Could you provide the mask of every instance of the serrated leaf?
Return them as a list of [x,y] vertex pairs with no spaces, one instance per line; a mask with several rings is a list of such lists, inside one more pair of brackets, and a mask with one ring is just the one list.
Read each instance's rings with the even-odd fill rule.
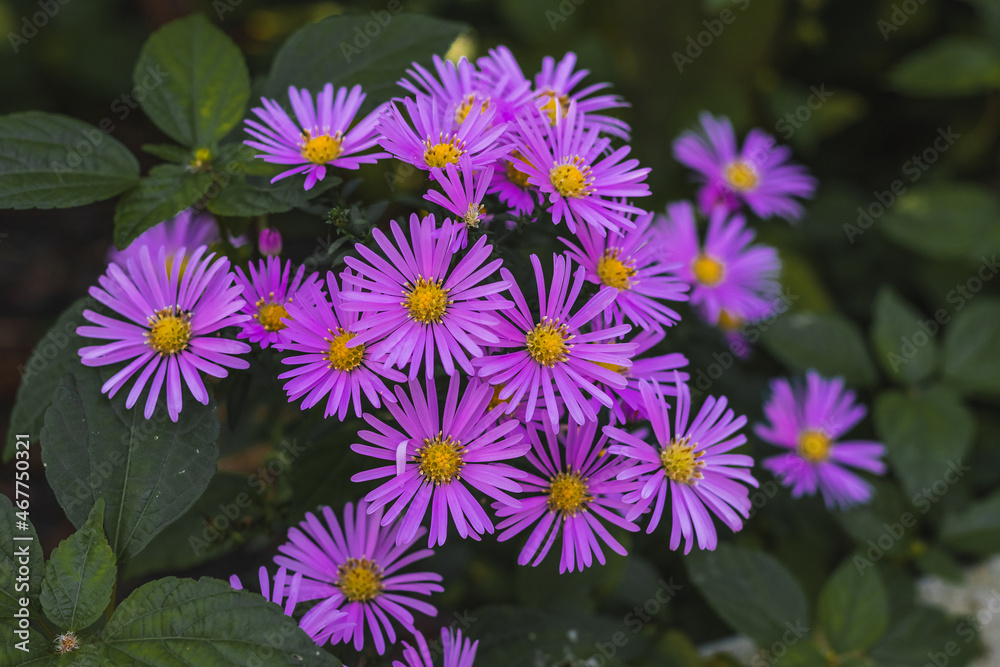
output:
[[986,556],[1000,551],[1000,492],[984,500],[972,504],[960,510],[949,513],[945,517],[940,536],[943,543],[959,551],[979,556]]
[[907,384],[916,384],[933,372],[937,358],[937,343],[933,336],[940,330],[940,325],[932,320],[925,326],[925,321],[917,311],[888,286],[883,286],[876,297],[871,334],[873,346],[877,353],[878,362],[890,377]]
[[886,591],[876,568],[867,568],[861,573],[850,558],[843,562],[825,583],[820,594],[818,609],[818,622],[831,646],[838,654],[865,650],[880,639],[887,629],[889,622],[889,607]]
[[1000,301],[984,298],[968,304],[965,308],[957,313],[945,332],[944,341],[944,374],[953,385],[964,391],[1000,396]]
[[763,335],[762,341],[768,351],[792,369],[799,371],[813,369],[827,377],[841,376],[850,385],[870,385],[876,380],[876,374],[862,336],[856,325],[842,316],[832,313],[803,313],[780,316]]
[[930,46],[913,53],[893,67],[889,74],[891,85],[901,92],[918,97],[943,97],[978,94],[1000,87],[1000,53],[990,41],[981,37],[952,35],[943,38]]
[[341,662],[314,644],[293,618],[284,615],[280,607],[253,593],[233,590],[227,583],[209,578],[196,580],[169,577],[148,583],[136,590],[118,606],[101,635],[101,652],[109,664],[170,665],[176,667],[201,667],[205,665],[232,665],[265,664],[270,666],[291,665],[298,667],[341,667]]
[[893,469],[902,481],[909,494],[918,494],[923,489],[953,474],[972,445],[975,425],[974,418],[952,389],[942,386],[935,386],[915,394],[892,391],[882,392],[875,401],[874,419],[876,430],[888,450],[889,459]]
[[107,501],[104,526],[109,543],[118,560],[133,558],[157,534],[187,510],[201,495],[215,471],[218,449],[215,442],[219,429],[214,400],[206,406],[186,400],[177,423],[170,421],[162,399],[150,421],[145,419],[141,407],[126,409],[122,394],[112,399],[101,393],[102,379],[99,370],[80,365],[63,380],[58,398],[46,412],[41,438],[44,443],[42,454],[48,480],[60,504],[75,527],[82,526],[98,497]]
[[[21,609],[20,599],[37,600],[43,569],[42,548],[30,519],[26,522],[27,530],[18,529],[17,509],[6,495],[0,494],[0,619],[13,618],[13,614]],[[26,548],[28,573],[26,577],[18,570],[25,564],[20,561],[24,558]],[[0,644],[7,645],[7,639]],[[31,539],[14,539],[27,537]],[[15,493],[15,500],[19,499]]]
[[40,601],[47,618],[63,629],[76,632],[87,628],[98,619],[111,600],[117,575],[114,556],[103,532],[105,500],[98,498],[86,522],[78,531],[62,542],[53,550],[45,567],[45,578],[43,582]]
[[142,108],[158,127],[177,142],[193,148],[209,148],[221,139],[241,121],[250,95],[250,78],[241,50],[223,33],[202,15],[196,14],[173,22],[153,33],[143,47],[135,67],[133,78],[136,86],[142,86],[148,94],[139,100]]
[[765,553],[727,544],[720,544],[715,551],[696,551],[686,558],[687,568],[692,581],[715,612],[734,629],[750,637],[761,646],[768,646],[790,632],[800,638],[809,630],[809,620],[805,595],[797,581],[780,562]]
[[138,186],[124,195],[116,206],[114,221],[114,244],[120,249],[124,249],[138,236],[155,225],[168,219],[196,203],[212,186],[212,177],[207,173],[194,173],[181,165],[163,164],[152,168],[149,174],[139,182]]
[[133,154],[117,140],[96,127],[73,118],[57,114],[30,111],[0,116],[0,208],[26,209],[31,208],[49,209],[75,207],[110,198],[133,187],[139,180],[139,163]]
[[[463,24],[420,15],[382,13],[386,19],[383,26],[371,14],[331,16],[302,28],[288,38],[276,54],[264,92],[265,96],[277,99],[282,105],[287,104],[288,86],[307,88],[315,95],[329,82],[338,87],[360,84],[367,96],[365,107],[370,109],[399,93],[396,83],[414,61],[429,66],[433,54],[443,55],[454,40],[468,27]],[[373,24],[378,31],[366,34],[366,29]]]

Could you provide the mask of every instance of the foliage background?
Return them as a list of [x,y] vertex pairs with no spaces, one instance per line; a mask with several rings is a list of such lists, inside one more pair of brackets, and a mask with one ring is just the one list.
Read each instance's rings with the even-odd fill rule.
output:
[[[779,247],[794,311],[769,327],[751,361],[735,363],[712,382],[710,393],[730,396],[736,410],[757,421],[767,378],[808,367],[846,374],[872,412],[854,434],[886,440],[893,472],[870,509],[830,516],[815,499],[793,503],[784,491],[777,493],[734,541],[773,554],[797,579],[813,609],[825,581],[844,559],[863,552],[908,510],[919,518],[876,564],[888,592],[890,643],[877,664],[916,664],[891,652],[914,638],[943,647],[957,622],[924,615],[914,620],[913,579],[925,572],[954,577],[959,567],[1000,550],[1000,496],[996,495],[1000,424],[1000,306],[997,280],[966,296],[956,296],[1000,246],[1000,208],[997,203],[997,144],[1000,121],[1000,6],[995,2],[767,0],[609,3],[544,0],[407,0],[405,10],[466,22],[474,28],[461,47],[477,56],[499,42],[511,47],[526,71],[532,72],[543,56],[574,50],[595,81],[609,81],[633,106],[621,115],[633,125],[633,155],[651,169],[652,209],[694,193],[686,175],[670,156],[670,141],[705,109],[732,117],[739,133],[757,125],[785,140],[820,180],[819,193],[799,227],[773,222],[757,225],[761,239]],[[201,9],[241,46],[254,77],[264,74],[276,47],[301,24],[332,13],[366,14],[386,3],[71,0],[16,54],[0,46],[0,113],[32,109],[64,113],[96,125],[110,116],[116,137],[137,154],[145,172],[155,161],[138,146],[166,139],[138,109],[121,118],[115,100],[132,88],[132,64],[146,36],[165,22]],[[161,572],[226,577],[266,562],[288,526],[318,502],[339,503],[361,494],[341,482],[360,469],[332,424],[311,420],[291,434],[280,426],[298,411],[249,411],[223,428],[219,477],[199,504],[130,567],[125,592]],[[554,568],[515,569],[515,545],[450,543],[430,566],[446,574],[446,593],[439,598],[444,617],[489,605],[521,604],[538,610],[540,624],[610,622],[594,631],[599,637],[655,592],[658,579],[673,577],[683,588],[625,650],[637,660],[685,660],[681,646],[731,635],[734,620],[707,605],[685,560],[666,549],[667,535],[636,536],[634,556],[580,575],[553,577]],[[105,201],[75,210],[2,212],[0,229],[0,414],[8,414],[29,351],[55,318],[103,273],[114,206]],[[282,473],[213,547],[228,557],[199,564],[184,541],[268,464]],[[719,336],[688,318],[670,340],[691,359],[692,378],[711,371],[725,348]],[[32,515],[47,552],[73,530],[44,484],[40,460],[34,462]],[[308,257],[328,231],[305,216],[285,222],[287,256]],[[888,357],[941,309],[949,320],[896,374]],[[845,230],[899,179],[908,193],[853,242]],[[737,17],[680,73],[673,58],[727,8]],[[914,181],[907,165],[948,128],[960,138]],[[37,2],[3,0],[0,4],[0,35],[6,35],[39,8]],[[834,93],[787,138],[781,120],[807,103],[813,87]],[[924,494],[959,459],[972,470],[941,494]],[[359,198],[367,204],[390,195],[377,169]],[[743,574],[748,599],[768,587],[753,567]],[[0,490],[12,497],[12,468],[0,470]],[[283,436],[305,453],[281,457]],[[319,488],[313,496],[291,495],[291,488]],[[770,452],[750,434],[753,455]],[[956,659],[964,663],[976,652],[971,646]],[[265,368],[253,382],[267,382]]]

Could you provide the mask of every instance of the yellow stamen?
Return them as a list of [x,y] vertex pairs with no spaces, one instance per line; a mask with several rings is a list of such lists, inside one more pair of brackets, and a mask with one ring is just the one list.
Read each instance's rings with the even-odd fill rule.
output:
[[559,116],[566,117],[569,111],[570,101],[569,97],[564,94],[559,94],[552,90],[546,90],[537,94],[537,99],[546,101],[538,108],[549,116],[550,124],[555,125],[557,118],[557,103],[558,101]]
[[474,203],[470,203],[463,219],[464,224],[469,228],[478,228],[481,220],[486,216],[486,208],[482,205],[477,205]]
[[444,437],[440,431],[437,436],[432,439],[424,439],[424,446],[416,451],[414,459],[418,464],[418,471],[424,479],[438,485],[449,482],[458,477],[464,463],[462,456],[464,449],[460,442],[452,440],[451,436]]
[[308,131],[303,131],[302,136],[301,155],[313,164],[324,164],[332,161],[338,157],[342,151],[343,139],[339,131],[333,136],[323,134],[312,138]]
[[252,316],[264,327],[265,331],[274,332],[285,329],[287,325],[281,320],[289,316],[283,304],[273,302],[274,296],[272,291],[270,294],[270,300],[266,302],[263,298],[259,299],[255,305],[259,311]]
[[[456,106],[455,120],[459,124],[463,123],[474,106],[476,102],[476,94],[470,94],[464,98],[462,102]],[[489,107],[490,103],[490,99],[488,97],[481,102],[481,112],[485,113]]]
[[553,511],[559,511],[568,516],[575,515],[587,502],[592,501],[593,497],[588,495],[588,484],[579,474],[571,472],[567,473],[564,472],[550,478],[550,484],[548,492],[548,508]]
[[615,373],[624,374],[627,369],[626,367],[616,365],[602,362],[594,362],[595,364],[608,370]]
[[736,190],[743,192],[754,189],[758,183],[758,175],[751,165],[742,161],[735,161],[726,167],[725,172],[725,177],[730,187]]
[[724,330],[729,331],[737,331],[744,325],[744,319],[738,315],[732,314],[724,309],[720,311],[718,322],[718,326]]
[[363,602],[372,600],[380,594],[384,587],[382,582],[383,578],[381,569],[374,561],[364,558],[351,558],[338,567],[338,578],[335,583],[349,602]]
[[493,395],[487,407],[488,410],[491,410],[502,404],[506,403],[508,399],[500,399],[499,396],[501,392],[506,385],[502,383],[494,386]]
[[432,144],[429,139],[424,142],[425,147],[424,160],[429,167],[436,168],[443,168],[448,164],[458,164],[460,157],[466,152],[462,147],[462,143],[457,136],[453,135],[446,141],[443,133],[439,138],[438,143]]
[[523,154],[516,150],[511,152],[511,160],[506,162],[506,174],[507,180],[515,184],[524,189],[529,188],[528,178],[528,174],[518,170],[515,166],[514,160],[528,164],[524,158]]
[[633,267],[634,261],[628,258],[627,264],[620,259],[620,249],[614,248],[605,251],[603,257],[598,261],[597,270],[598,277],[604,285],[614,287],[620,290],[631,289],[631,278],[637,273]]
[[326,358],[330,362],[328,367],[344,372],[349,372],[360,366],[364,358],[365,344],[360,344],[355,347],[348,348],[347,343],[355,337],[355,333],[347,331],[340,327],[335,331],[330,330],[329,333],[334,335],[333,339],[323,338],[330,343]]
[[829,457],[832,441],[824,432],[816,430],[807,430],[800,433],[797,448],[798,453],[806,460],[813,463],[825,461]]
[[70,631],[55,637],[54,641],[57,652],[61,655],[80,649],[82,645],[74,632]]
[[566,326],[545,318],[526,336],[526,347],[529,354],[536,362],[544,366],[551,367],[557,363],[566,361],[569,347],[566,342],[571,339]]
[[714,286],[718,284],[723,280],[725,273],[724,265],[718,260],[702,253],[694,261],[692,265],[692,270],[695,277],[702,284],[708,286]]
[[412,287],[407,283],[407,289],[404,293],[405,299],[402,304],[408,309],[411,318],[424,324],[433,324],[440,323],[449,303],[447,296],[449,290],[441,288],[442,280],[435,281],[418,278],[416,285]]
[[211,165],[211,154],[208,148],[200,148],[195,151],[194,161],[193,159],[189,164],[189,170],[196,172],[200,172],[207,171]]
[[191,338],[192,330],[190,322],[192,315],[189,311],[181,311],[177,306],[171,306],[157,311],[154,316],[147,319],[151,330],[145,334],[148,345],[161,354],[173,355],[186,349]]
[[570,158],[563,158],[566,162],[557,165],[550,170],[550,182],[563,197],[578,198],[584,197],[590,194],[588,187],[591,176],[590,167],[584,163],[582,158],[578,156]]
[[673,439],[667,447],[661,450],[660,457],[665,475],[672,480],[681,483],[691,485],[703,477],[701,470],[704,465],[704,461],[699,460],[703,455],[705,451],[695,451],[697,444],[689,444],[690,438],[686,437],[679,441]]

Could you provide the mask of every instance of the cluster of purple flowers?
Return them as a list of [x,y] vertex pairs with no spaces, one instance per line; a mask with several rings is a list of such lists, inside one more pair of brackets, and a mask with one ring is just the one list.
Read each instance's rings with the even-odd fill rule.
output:
[[[196,401],[209,401],[202,375],[225,377],[227,368],[247,368],[248,342],[277,351],[288,370],[280,374],[288,400],[308,409],[323,403],[325,417],[365,419],[352,450],[378,461],[352,480],[380,483],[339,519],[329,507],[308,515],[280,549],[273,586],[262,570],[260,593],[292,614],[297,603],[316,601],[299,623],[318,643],[371,643],[380,654],[397,641],[396,624],[416,635],[398,665],[429,666],[432,659],[412,613],[436,614],[424,597],[441,590],[439,574],[405,571],[455,531],[463,540],[497,532],[499,541],[524,537],[519,564],[539,565],[558,542],[560,572],[583,569],[627,550],[609,529],[652,532],[668,521],[671,549],[716,548],[716,519],[735,532],[749,515],[752,457],[738,453],[747,419],[736,415],[723,396],[693,404],[683,354],[655,351],[680,316],[674,306],[687,300],[705,320],[730,332],[772,313],[780,267],[775,249],[755,244],[740,207],[760,217],[797,218],[815,183],[802,167],[788,163],[789,151],[755,129],[739,151],[730,122],[703,116],[704,136],[688,133],[675,142],[675,156],[702,176],[698,205],[676,203],[661,217],[639,208],[648,171],[630,156],[628,124],[605,113],[627,105],[605,85],[585,85],[572,53],[558,62],[549,57],[531,81],[508,50],[501,46],[476,62],[434,59],[432,71],[415,64],[400,84],[407,94],[355,121],[366,97],[360,89],[288,90],[294,121],[277,100],[263,100],[247,128],[260,158],[290,167],[274,180],[303,175],[306,190],[325,177],[328,167],[353,169],[391,156],[428,173],[427,200],[445,211],[374,229],[372,247],[358,243],[340,273],[309,274],[279,259],[280,235],[263,229],[258,243],[265,260],[236,269],[210,251],[212,219],[185,213],[117,255],[91,295],[128,322],[88,310],[79,334],[111,342],[79,350],[85,365],[126,364],[102,388],[111,397],[138,373],[125,404],[133,406],[148,386],[144,413],[150,418],[164,386],[169,416],[178,419],[185,385]],[[872,487],[846,467],[882,474],[882,444],[836,441],[865,414],[842,382],[810,374],[804,393],[778,379],[757,435],[789,452],[763,462],[799,495],[821,491],[828,504],[846,506],[869,499]],[[518,281],[490,244],[496,225],[565,223],[564,253],[526,258],[536,287]],[[443,636],[446,667],[471,666],[477,645],[446,631]],[[699,215],[708,219],[704,241],[698,233]],[[410,551],[425,534],[428,548]],[[234,326],[236,338],[219,334]]]

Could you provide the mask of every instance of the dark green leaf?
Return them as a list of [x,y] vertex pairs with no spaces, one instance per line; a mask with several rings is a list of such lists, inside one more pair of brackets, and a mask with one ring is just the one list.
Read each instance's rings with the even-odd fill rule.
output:
[[889,620],[889,608],[886,592],[876,568],[867,568],[861,573],[850,558],[843,562],[825,583],[820,595],[818,609],[818,622],[831,646],[838,654],[864,650],[879,640],[888,628]]
[[975,424],[973,416],[952,389],[942,386],[935,386],[919,393],[904,393],[900,391],[886,391],[878,396],[875,403],[874,419],[877,432],[887,448],[890,462],[909,494],[917,494],[939,480],[947,480],[960,468],[962,459],[971,447]]
[[284,615],[280,607],[253,593],[233,590],[227,583],[209,578],[196,580],[169,577],[151,582],[139,588],[118,606],[102,634],[100,648],[108,664],[170,665],[176,667],[201,667],[205,665],[293,665],[299,667],[340,667],[341,662],[314,644],[292,617]]
[[986,499],[973,504],[959,512],[954,512],[945,516],[940,538],[943,543],[963,552],[980,556],[986,556],[1000,551],[1000,492]]
[[377,13],[384,18],[384,25],[369,14],[357,16],[332,16],[304,27],[292,35],[279,50],[274,59],[264,95],[287,105],[288,86],[304,87],[316,95],[328,81],[337,87],[361,84],[367,96],[366,107],[371,108],[399,93],[396,83],[414,61],[429,66],[432,54],[443,55],[466,26],[462,24],[421,15],[392,14],[384,10]]
[[836,513],[835,518],[853,538],[861,550],[866,551],[871,550],[874,555],[885,553],[897,554],[906,552],[912,540],[919,535],[919,529],[915,529],[918,514],[911,503],[904,498],[898,484],[886,479],[877,478],[872,480],[874,494],[871,502]]
[[46,617],[64,630],[77,631],[85,629],[98,619],[111,600],[117,573],[114,556],[103,533],[105,500],[98,498],[85,524],[78,531],[62,542],[53,550],[45,567],[45,575],[40,600]]
[[[30,519],[30,514],[24,510],[15,507],[6,495],[0,494],[0,619],[13,619],[13,614],[21,609],[20,599],[26,597],[33,601],[37,600],[43,571],[42,548]],[[18,570],[26,564],[21,562],[27,549],[27,577]],[[26,518],[27,529],[19,528],[19,522],[25,520],[17,515],[21,511]],[[14,501],[21,501],[23,505],[26,497],[15,492]],[[7,638],[0,644],[7,645]]]
[[101,393],[102,380],[98,370],[79,366],[64,379],[57,398],[46,413],[41,436],[44,446],[42,452],[48,479],[58,500],[75,526],[82,526],[98,497],[107,501],[104,526],[108,541],[118,559],[128,559],[140,552],[150,540],[191,506],[204,490],[215,471],[218,452],[215,442],[219,429],[214,402],[205,407],[194,401],[186,401],[177,423],[171,422],[167,414],[163,396],[151,420],[144,419],[142,404],[126,410],[122,394],[112,399]]
[[676,630],[669,630],[660,641],[656,648],[657,664],[661,667],[699,667],[702,663],[697,649],[687,636]]
[[807,630],[809,621],[805,595],[798,583],[782,564],[765,553],[727,544],[720,544],[715,552],[695,551],[686,560],[688,571],[693,582],[719,616],[737,631],[747,635],[762,647],[781,640],[787,632],[800,636]]
[[141,147],[144,152],[162,159],[179,164],[185,164],[190,163],[193,159],[193,154],[191,150],[174,144],[143,144]]
[[0,208],[26,209],[31,208],[49,209],[75,207],[110,198],[133,187],[139,181],[139,165],[134,155],[121,143],[98,128],[78,120],[57,114],[30,111],[0,117]]
[[908,384],[915,384],[928,376],[933,371],[937,357],[936,343],[933,336],[941,326],[931,319],[930,325],[922,326],[924,318],[892,289],[885,285],[879,292],[874,305],[872,336],[873,346],[877,353],[879,363],[890,377]]
[[932,45],[914,53],[895,65],[889,75],[890,81],[897,90],[917,97],[941,97],[978,94],[1000,87],[1000,53],[989,40],[977,37],[952,35],[943,38]]
[[[806,640],[787,646],[783,644],[776,647],[778,650],[772,653],[769,646],[763,648],[754,656],[760,658],[756,664],[761,665],[774,665],[774,667],[824,667],[828,664],[826,660],[826,651],[812,640]],[[787,650],[780,655],[782,647]]]
[[923,552],[918,555],[915,562],[920,569],[926,574],[937,577],[960,586],[965,579],[965,574],[960,563],[945,550],[932,545],[925,548]]
[[168,219],[197,202],[213,185],[212,177],[207,173],[195,173],[180,165],[164,164],[152,168],[148,176],[142,179],[137,187],[127,193],[117,204],[114,221],[114,235],[116,247],[123,250],[138,236],[155,225]]
[[948,327],[944,339],[944,375],[956,386],[963,390],[1000,396],[1000,302],[994,299],[981,298],[957,313]]
[[768,351],[792,369],[802,371],[813,369],[826,377],[841,376],[850,385],[867,385],[875,382],[876,374],[861,334],[853,322],[837,314],[821,313],[787,314],[778,318],[761,338]]
[[941,611],[924,607],[917,607],[893,626],[879,644],[868,653],[878,667],[912,667],[930,664],[930,654],[936,655],[950,667],[961,667],[977,656],[980,651],[973,619],[962,620],[948,617]]
[[46,636],[30,627],[26,631],[28,636],[24,637],[15,634],[20,628],[12,620],[4,619],[0,621],[0,632],[5,639],[0,644],[0,665],[7,667],[54,667],[60,664],[58,655],[53,651],[52,644]]
[[285,212],[297,207],[305,206],[310,198],[339,184],[343,181],[335,176],[329,174],[310,191],[303,190],[301,178],[288,178],[273,184],[268,183],[269,179],[257,176],[249,176],[245,179],[236,180],[208,202],[208,209],[216,215],[246,217]]
[[250,95],[249,74],[240,49],[221,31],[199,13],[173,22],[156,31],[144,45],[136,64],[133,77],[136,86],[145,89],[146,95],[139,100],[142,108],[158,127],[179,143],[194,148],[209,148],[221,139],[241,121]]

